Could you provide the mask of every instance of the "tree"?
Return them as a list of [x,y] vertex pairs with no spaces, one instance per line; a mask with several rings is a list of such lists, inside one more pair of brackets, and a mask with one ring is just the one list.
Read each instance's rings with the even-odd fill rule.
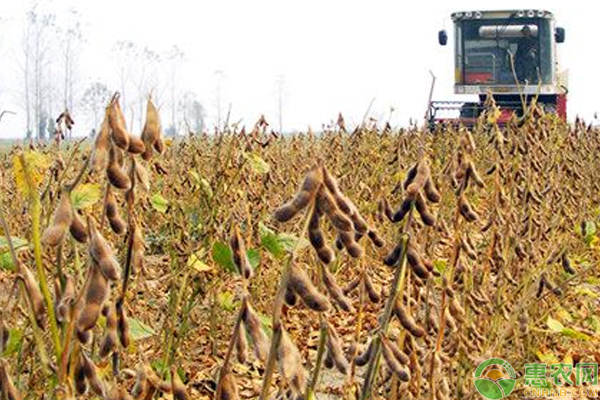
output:
[[183,118],[183,120],[186,125],[188,130],[198,134],[203,132],[205,128],[205,109],[194,93],[188,91],[183,96],[179,102],[178,109]]
[[169,51],[167,55],[167,59],[170,65],[169,90],[170,94],[171,116],[171,125],[166,131],[172,135],[176,135],[177,133],[176,113],[177,105],[177,87],[180,65],[184,57],[183,51],[175,44]]
[[77,80],[77,76],[80,45],[83,40],[83,36],[81,28],[80,15],[76,9],[70,8],[68,12],[63,20],[59,22],[57,29],[60,39],[60,54],[62,63],[63,83],[62,93],[63,107],[72,111],[74,108],[74,97],[75,85]]
[[52,99],[49,95],[52,89],[51,68],[52,37],[50,33],[55,25],[55,14],[39,10],[39,5],[36,1],[26,15],[26,22],[24,30],[23,43],[24,60],[23,64],[24,102],[27,135],[32,136],[35,129],[35,137],[39,140],[46,140],[47,117],[52,114]]
[[101,118],[103,114],[105,105],[107,104],[110,98],[111,94],[107,86],[103,83],[96,81],[91,84],[84,92],[80,102],[81,107],[85,113],[92,117],[93,125],[94,127],[98,127]]

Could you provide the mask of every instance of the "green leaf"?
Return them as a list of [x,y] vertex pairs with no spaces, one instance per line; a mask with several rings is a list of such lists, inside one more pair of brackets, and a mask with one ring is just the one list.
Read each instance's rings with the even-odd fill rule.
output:
[[78,210],[81,209],[86,209],[94,205],[101,199],[102,195],[102,190],[100,184],[96,183],[87,183],[78,186],[71,194],[71,200],[74,208]]
[[260,253],[258,249],[248,249],[246,253],[247,253],[248,259],[252,268],[255,270],[259,265],[260,261]]
[[209,182],[204,178],[201,178],[199,182],[202,190],[209,200],[210,199],[213,197],[213,191],[211,187]]
[[224,291],[217,294],[217,301],[222,308],[226,311],[230,312],[235,310],[236,306],[236,302],[234,300],[234,295],[232,292],[228,291]]
[[600,295],[589,288],[587,287],[579,286],[575,288],[575,290],[576,294],[581,295],[586,295],[591,297],[596,298],[600,297]]
[[276,259],[281,259],[288,253],[293,251],[297,248],[300,249],[305,247],[310,243],[305,239],[300,239],[293,235],[285,233],[276,233],[262,223],[259,223],[259,231],[261,238],[261,246],[271,253]]
[[[218,241],[214,243],[212,250],[212,257],[214,261],[226,270],[233,273],[238,273],[237,269],[232,259],[232,254],[231,249],[222,242]],[[246,253],[251,266],[254,270],[258,267],[260,260],[260,254],[258,249],[248,249]]]
[[596,316],[592,316],[590,319],[590,324],[596,333],[600,333],[600,319]]
[[200,272],[206,272],[210,271],[214,268],[213,267],[205,263],[201,260],[200,259],[197,254],[193,253],[189,256],[187,263],[188,267],[192,268],[197,271]]
[[151,204],[153,208],[157,211],[161,213],[165,213],[167,210],[169,203],[170,202],[163,197],[163,196],[158,193],[155,193],[151,198]]
[[543,353],[540,350],[536,353],[540,361],[541,361],[546,364],[554,364],[559,363],[559,361],[557,357],[552,353]]
[[129,321],[131,338],[135,341],[138,340],[142,340],[156,335],[156,332],[152,328],[140,321],[134,318],[130,318]]
[[256,154],[252,153],[247,153],[243,153],[244,158],[248,161],[250,166],[254,172],[265,174],[269,172],[270,168],[269,164]]
[[276,258],[279,259],[283,258],[285,255],[285,250],[282,245],[276,233],[261,223],[259,223],[259,231],[261,238],[261,246],[263,247]]
[[569,328],[564,328],[561,332],[562,335],[568,337],[575,339],[582,340],[590,340],[590,336],[588,336],[588,335],[573,329]]
[[10,252],[2,252],[4,253],[0,253],[0,269],[2,270],[11,271],[15,271],[15,266],[11,255]]
[[447,267],[447,260],[443,259],[438,259],[433,261],[433,265],[435,269],[436,270],[440,273],[443,274],[445,271]]
[[585,221],[582,228],[582,234],[584,238],[584,240],[587,245],[590,245],[594,239],[596,234],[597,229],[596,224],[592,221]]
[[215,262],[226,270],[230,272],[238,272],[232,260],[232,254],[231,249],[222,242],[218,241],[214,243],[212,250],[212,257]]
[[7,357],[11,355],[20,351],[23,341],[23,331],[19,329],[9,329],[9,339],[3,354],[3,357]]
[[[12,236],[11,239],[13,245],[16,251],[17,250],[21,249],[27,246],[28,244],[27,240]],[[5,236],[0,236],[0,251],[8,251],[9,249],[8,243]]]
[[562,332],[565,328],[563,324],[560,322],[549,316],[546,322],[546,324],[551,331],[558,333]]

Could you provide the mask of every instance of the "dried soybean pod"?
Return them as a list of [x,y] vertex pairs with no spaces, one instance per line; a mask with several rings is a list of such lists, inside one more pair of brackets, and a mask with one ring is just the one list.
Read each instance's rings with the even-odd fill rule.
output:
[[364,287],[369,299],[372,303],[379,303],[380,299],[380,296],[375,289],[375,288],[369,276],[370,275],[365,274],[363,278]]
[[431,177],[429,177],[426,181],[424,187],[424,191],[425,195],[430,202],[435,203],[439,203],[441,200],[441,196],[439,192],[435,186]]
[[418,161],[408,170],[407,175],[404,182],[403,183],[403,188],[406,190],[409,186],[414,180],[417,174],[417,170],[419,165]]
[[287,222],[307,206],[314,198],[323,180],[321,170],[316,164],[306,174],[296,193],[292,199],[277,209],[274,214],[275,219],[280,222]]
[[419,162],[417,168],[416,175],[413,181],[408,185],[406,189],[406,193],[408,197],[412,197],[418,193],[424,186],[426,182],[430,175],[429,168],[426,160],[424,159]]
[[384,240],[381,238],[375,230],[369,229],[368,234],[368,236],[371,241],[376,247],[380,248],[384,246],[385,244]]
[[43,328],[44,324],[45,309],[43,297],[38,283],[30,269],[26,265],[21,265],[20,270],[20,278],[23,279],[26,291],[34,313],[36,321],[39,327]]
[[6,349],[7,344],[10,338],[10,331],[7,325],[6,324],[3,314],[3,312],[0,312],[0,339],[1,337],[0,344],[0,353],[3,353]]
[[340,339],[335,329],[331,324],[327,323],[328,332],[327,339],[327,343],[326,343],[328,354],[330,354],[335,365],[339,372],[345,375],[348,371],[348,362],[343,352]]
[[472,208],[468,201],[464,195],[465,194],[461,194],[459,198],[459,210],[461,215],[469,222],[473,222],[479,219],[479,217]]
[[144,265],[144,261],[145,241],[142,232],[141,228],[135,223],[133,229],[132,255],[132,273],[136,273],[136,271],[143,269]]
[[61,295],[56,307],[56,318],[59,323],[66,322],[69,316],[69,310],[72,303],[75,299],[75,290],[73,280],[71,276],[67,276],[65,281],[64,288]]
[[101,309],[109,293],[109,283],[96,265],[92,265],[91,268],[92,268],[84,297],[84,304],[77,321],[77,327],[78,331],[88,331],[94,327],[100,315]]
[[329,310],[330,306],[330,302],[326,296],[319,292],[309,277],[304,270],[304,269],[295,264],[290,267],[289,288],[292,290],[302,299],[306,306],[315,311],[322,312]]
[[381,341],[385,341],[388,347],[393,354],[394,356],[401,364],[406,365],[408,364],[410,360],[408,355],[404,352],[400,350],[396,343],[384,336],[383,336]]
[[338,231],[338,237],[340,241],[346,249],[349,255],[354,258],[360,258],[363,253],[362,249],[355,240],[354,234],[351,232],[342,231]]
[[129,143],[127,149],[128,152],[132,154],[141,154],[145,152],[145,145],[142,139],[136,136],[130,135],[129,138]]
[[147,103],[147,110],[146,119],[142,133],[141,138],[145,146],[145,150],[142,154],[142,158],[147,161],[152,157],[153,153],[153,148],[155,144],[159,139],[161,135],[161,129],[159,116],[157,111],[150,98]]
[[70,225],[69,230],[72,236],[77,242],[82,243],[87,243],[88,239],[88,230],[80,217],[78,212],[73,212],[73,218]]
[[335,228],[340,231],[350,232],[354,230],[352,220],[340,210],[332,196],[323,186],[318,190],[316,201],[319,208],[327,217]]
[[540,277],[540,278],[537,291],[536,293],[536,297],[539,298],[542,296],[545,286],[547,286],[546,282],[546,278],[544,273],[542,273]]
[[145,166],[143,166],[141,162],[136,162],[135,165],[135,171],[136,183],[138,183],[139,182],[142,187],[145,191],[149,191],[150,189],[150,179],[148,171]]
[[382,340],[383,353],[384,359],[387,365],[392,372],[401,380],[405,382],[408,382],[410,378],[408,372],[404,369],[400,363],[395,357],[389,346],[388,347],[389,342]]
[[329,369],[333,368],[335,364],[333,358],[332,354],[331,356],[331,352],[328,348],[326,351],[326,355],[324,361],[324,366]]
[[411,267],[412,271],[421,279],[428,279],[430,275],[429,276],[429,271],[425,266],[422,258],[418,252],[415,247],[409,244],[407,251],[407,261]]
[[473,180],[476,184],[478,186],[482,188],[486,185],[477,171],[472,161],[469,161],[468,166],[468,171],[469,175]]
[[324,285],[329,294],[338,305],[341,309],[347,312],[353,312],[354,308],[352,305],[351,300],[344,294],[342,290],[337,283],[335,278],[326,266],[322,266],[322,277]]
[[106,215],[109,221],[109,224],[114,233],[120,235],[125,233],[126,228],[126,224],[120,216],[118,212],[118,205],[115,197],[109,185],[107,189],[106,201],[105,202],[105,209]]
[[415,196],[415,207],[419,214],[424,224],[428,226],[435,226],[435,218],[429,211],[425,200],[421,194],[417,193]]
[[110,129],[108,118],[108,111],[106,114],[99,131],[96,136],[90,158],[90,166],[93,171],[99,171],[104,169],[107,167],[109,159],[109,150],[111,146]]
[[310,217],[308,229],[308,234],[309,240],[311,244],[316,251],[319,258],[323,263],[328,264],[332,262],[335,257],[333,250],[329,247],[325,241],[319,222],[319,216],[316,207],[315,207],[312,212]]
[[246,279],[250,279],[253,275],[253,271],[248,258],[244,242],[241,236],[236,224],[233,229],[232,235],[230,239],[230,246],[232,250],[232,260],[238,271],[240,275]]
[[379,201],[379,213],[381,216],[385,215],[388,219],[389,221],[394,222],[394,213],[391,208],[386,198],[381,198]]
[[126,129],[125,124],[124,118],[118,101],[118,97],[114,97],[108,109],[108,113],[109,123],[112,133],[112,139],[115,145],[125,150],[127,150],[129,146],[129,134]]
[[466,314],[465,311],[460,303],[457,298],[458,297],[454,297],[450,299],[449,305],[449,309],[452,316],[456,318],[456,320],[462,323],[464,320]]
[[88,251],[90,255],[99,268],[99,269],[106,278],[110,280],[115,281],[119,279],[121,274],[121,268],[112,249],[107,241],[97,229],[90,218],[88,221],[88,226],[90,233],[90,239]]
[[248,344],[246,334],[242,325],[240,323],[238,330],[237,338],[236,343],[236,349],[238,360],[241,364],[245,364],[247,360],[248,356]]
[[74,376],[75,386],[77,393],[81,395],[86,394],[88,387],[86,376],[83,364],[83,357],[80,353],[75,363],[74,368]]
[[395,266],[398,262],[402,254],[403,245],[401,243],[396,245],[393,249],[384,259],[384,264],[391,267]]
[[117,331],[120,343],[125,350],[129,345],[130,341],[129,328],[129,323],[128,318],[125,311],[124,306],[122,299],[118,299],[116,303],[117,323]]
[[567,273],[572,274],[576,274],[577,272],[572,266],[567,254],[566,250],[562,255],[561,258],[561,264],[563,268]]
[[300,353],[296,345],[292,341],[288,334],[282,326],[278,329],[282,329],[280,342],[277,351],[277,359],[281,375],[289,382],[290,386],[295,393],[299,393],[305,388],[306,373],[302,362]]
[[422,327],[417,324],[413,318],[404,308],[399,299],[397,299],[395,305],[394,309],[394,313],[400,321],[403,327],[408,330],[411,335],[417,338],[423,337],[425,335],[425,331]]
[[356,357],[354,361],[357,366],[365,366],[369,361],[373,348],[372,340],[370,340],[366,347],[364,351]]
[[221,388],[220,396],[217,400],[239,400],[239,394],[236,381],[233,374],[228,370],[221,378],[220,384]]
[[171,371],[171,385],[173,400],[189,400],[190,398],[189,394],[188,394],[185,386],[181,380],[178,373],[176,368],[172,366]]
[[66,233],[70,226],[73,218],[73,212],[70,198],[69,197],[68,192],[63,191],[53,217],[53,222],[44,231],[42,237],[43,243],[53,247],[56,246],[62,242]]
[[402,221],[405,216],[410,210],[413,200],[412,198],[408,197],[404,199],[399,208],[393,215],[392,220],[392,222],[398,222]]
[[268,351],[268,339],[262,328],[260,320],[252,308],[248,301],[244,299],[242,314],[242,320],[252,342],[256,357],[263,362],[266,359]]
[[353,280],[343,289],[343,293],[346,295],[347,295],[356,289],[362,282],[362,276],[359,275]]
[[146,399],[155,392],[151,389],[149,384],[145,366],[141,362],[138,366],[135,383],[132,389],[132,394],[136,400],[139,399]]
[[0,359],[0,387],[3,399],[8,400],[20,400],[23,398],[15,386],[9,373],[8,366],[8,362],[4,359]]
[[289,287],[287,287],[285,293],[284,297],[285,303],[290,307],[294,307],[297,303],[297,296],[295,292]]
[[99,355],[102,359],[106,357],[111,353],[116,350],[118,340],[117,337],[117,317],[115,307],[111,305],[109,305],[103,308],[103,314],[106,318],[105,334],[104,335],[100,342],[99,349]]
[[90,386],[91,391],[98,396],[103,397],[105,393],[105,386],[103,381],[98,374],[97,367],[90,358],[86,355],[84,351],[81,351],[82,361],[82,367],[86,378]]
[[109,162],[106,171],[107,178],[111,185],[118,189],[124,190],[128,190],[131,186],[131,182],[128,175],[127,175],[118,161],[118,153],[116,148],[112,147],[109,153]]

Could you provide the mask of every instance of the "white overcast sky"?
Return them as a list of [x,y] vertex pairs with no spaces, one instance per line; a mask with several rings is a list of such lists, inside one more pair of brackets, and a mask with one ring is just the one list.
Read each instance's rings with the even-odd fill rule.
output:
[[[452,98],[453,60],[452,46],[440,47],[437,43],[437,30],[445,28],[451,33],[450,13],[455,11],[497,9],[545,9],[554,13],[558,25],[567,29],[566,42],[559,46],[561,66],[569,71],[569,116],[571,120],[578,114],[589,120],[600,107],[598,71],[600,66],[598,53],[600,4],[593,1],[476,1],[464,0],[437,2],[427,1],[376,0],[366,1],[283,0],[147,1],[102,0],[98,1],[49,0],[55,13],[60,14],[72,6],[81,12],[86,40],[80,61],[80,80],[97,79],[115,87],[115,74],[109,51],[117,40],[128,40],[163,51],[176,44],[184,51],[186,59],[181,68],[181,85],[197,93],[207,110],[208,124],[215,123],[215,70],[223,70],[225,77],[222,82],[223,102],[232,104],[232,120],[252,124],[262,112],[276,126],[277,114],[275,81],[280,75],[285,77],[285,94],[283,116],[284,128],[303,130],[309,125],[316,129],[334,119],[340,111],[350,124],[360,122],[371,100],[375,99],[371,115],[387,120],[391,106],[395,109],[392,119],[393,125],[407,125],[410,118],[421,119],[424,113],[430,85],[429,69],[438,77],[434,97],[438,100]],[[23,131],[23,114],[18,93],[22,85],[19,62],[22,52],[20,47],[25,17],[30,1],[0,1],[0,109],[11,109],[19,114],[0,123],[0,138],[20,136]],[[91,127],[79,124],[77,133],[86,135]]]

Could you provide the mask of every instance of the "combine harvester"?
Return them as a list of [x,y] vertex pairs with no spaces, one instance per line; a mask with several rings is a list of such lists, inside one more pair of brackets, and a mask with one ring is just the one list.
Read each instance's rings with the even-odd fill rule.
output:
[[[455,94],[479,96],[477,101],[430,101],[426,117],[430,125],[449,123],[473,126],[484,109],[484,102],[490,92],[501,112],[497,122],[502,125],[506,124],[513,114],[523,115],[523,102],[528,104],[537,97],[537,102],[546,112],[555,113],[565,121],[567,110],[567,73],[559,71],[556,43],[565,42],[565,29],[555,26],[555,21],[552,13],[542,10],[510,10],[508,11],[479,11],[457,12],[451,15],[454,24]],[[439,44],[445,46],[448,41],[448,33],[443,29],[438,35]]]

